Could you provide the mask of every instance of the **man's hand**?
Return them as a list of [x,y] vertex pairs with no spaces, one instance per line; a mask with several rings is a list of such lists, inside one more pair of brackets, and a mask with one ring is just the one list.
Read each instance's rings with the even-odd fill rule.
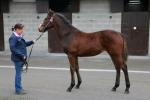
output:
[[27,57],[25,56],[23,56],[22,60],[23,58],[23,61],[26,61]]
[[21,60],[24,62],[26,61],[27,57],[28,56],[23,55],[25,56],[21,56],[20,59]]
[[27,57],[25,56],[23,58],[25,61]]
[[34,44],[36,43],[36,40],[33,40]]

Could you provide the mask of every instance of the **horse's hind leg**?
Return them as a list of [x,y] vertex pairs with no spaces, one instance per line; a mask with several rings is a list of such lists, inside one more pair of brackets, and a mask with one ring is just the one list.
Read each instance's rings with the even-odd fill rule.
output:
[[77,58],[76,57],[72,55],[68,55],[69,63],[70,63],[70,67],[71,79],[71,83],[67,90],[67,92],[71,92],[72,89],[75,85],[75,78],[74,74],[76,65],[76,62]]
[[120,69],[116,69],[116,79],[114,87],[113,86],[112,91],[116,91],[117,87],[118,88],[120,84]]
[[129,93],[130,83],[128,73],[127,65],[125,63],[124,66],[122,69],[124,73],[126,83],[126,87],[125,92],[127,95]]
[[112,91],[117,91],[115,90],[119,87],[120,83],[120,71],[122,64],[121,59],[120,61],[119,57],[111,56],[113,62],[116,70],[116,79],[114,87],[113,86]]
[[79,68],[78,59],[77,57],[76,63],[76,67],[75,68],[77,76],[78,82],[76,86],[76,89],[80,89],[79,88],[82,82],[81,75],[80,77]]

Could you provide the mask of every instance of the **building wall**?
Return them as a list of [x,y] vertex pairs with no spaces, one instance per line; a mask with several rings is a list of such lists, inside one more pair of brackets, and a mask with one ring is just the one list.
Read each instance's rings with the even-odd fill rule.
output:
[[[112,29],[120,32],[121,30],[121,13],[111,13],[110,11],[109,0],[81,0],[80,8],[80,12],[78,13],[73,13],[73,25],[79,29],[86,32],[90,32],[99,31],[105,29]],[[46,15],[47,14],[37,14],[36,11],[36,4],[34,3],[11,3],[10,6],[10,13],[8,14],[5,13],[4,16],[4,23],[5,39],[5,43],[6,51],[9,51],[8,38],[10,36],[11,30],[11,26],[18,22],[20,22],[24,24],[25,26],[25,38],[29,39],[30,40],[34,39],[40,35],[40,34],[37,29],[38,26],[42,21]],[[35,46],[34,49],[33,55],[41,54],[44,55],[48,54],[48,38],[47,33],[46,33]],[[109,17],[112,16],[112,18]]]
[[[11,3],[10,4],[10,13],[5,13],[3,14],[4,18],[4,25],[5,41],[5,52],[9,54],[10,52],[9,53],[9,48],[8,39],[12,32],[11,30],[12,26],[13,26],[17,23],[21,23],[25,25],[24,38],[27,40],[32,40],[38,37],[41,34],[38,31],[38,25],[42,22],[46,15],[46,13],[44,14],[37,14],[36,11],[36,4],[34,3],[19,3],[13,2]],[[48,53],[48,41],[47,43],[48,39],[47,32],[42,37],[35,45],[33,50],[33,55],[38,55],[36,54],[43,55],[44,55]]]
[[[73,25],[80,29],[84,31],[89,32],[97,31],[105,29],[112,29],[117,31],[121,31],[121,13],[111,13],[110,10],[109,0],[81,0],[81,2],[80,13],[74,13],[73,16]],[[110,19],[110,16],[112,16],[112,19]]]

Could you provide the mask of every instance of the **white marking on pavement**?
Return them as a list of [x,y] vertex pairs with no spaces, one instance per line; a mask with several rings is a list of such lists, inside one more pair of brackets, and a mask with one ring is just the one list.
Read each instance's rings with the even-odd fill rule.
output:
[[[53,66],[54,67],[50,66],[52,67],[46,67],[42,66],[44,67],[29,67],[29,69],[42,70],[54,70],[63,71],[67,71],[70,69],[68,68],[56,68]],[[101,69],[80,69],[80,71],[89,72],[117,72],[115,70]],[[146,74],[150,74],[150,71],[141,71],[133,70],[129,70],[129,73],[133,73]],[[14,66],[0,66],[0,68],[14,68]]]
[[[133,59],[136,60],[134,59],[139,60],[149,60],[150,59],[150,55],[146,56],[129,56],[129,59]],[[103,53],[96,56],[90,57],[83,57],[86,58],[101,58],[110,59],[110,56],[105,52],[103,52]],[[63,53],[49,53],[46,55],[53,56],[60,57],[58,56],[62,57],[66,57],[67,55]]]

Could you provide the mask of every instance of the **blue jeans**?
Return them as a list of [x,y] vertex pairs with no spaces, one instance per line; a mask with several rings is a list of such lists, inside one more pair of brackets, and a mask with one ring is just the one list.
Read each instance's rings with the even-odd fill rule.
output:
[[14,62],[15,66],[16,73],[15,76],[15,88],[16,92],[18,92],[22,90],[21,76],[24,62],[20,61],[16,62]]

